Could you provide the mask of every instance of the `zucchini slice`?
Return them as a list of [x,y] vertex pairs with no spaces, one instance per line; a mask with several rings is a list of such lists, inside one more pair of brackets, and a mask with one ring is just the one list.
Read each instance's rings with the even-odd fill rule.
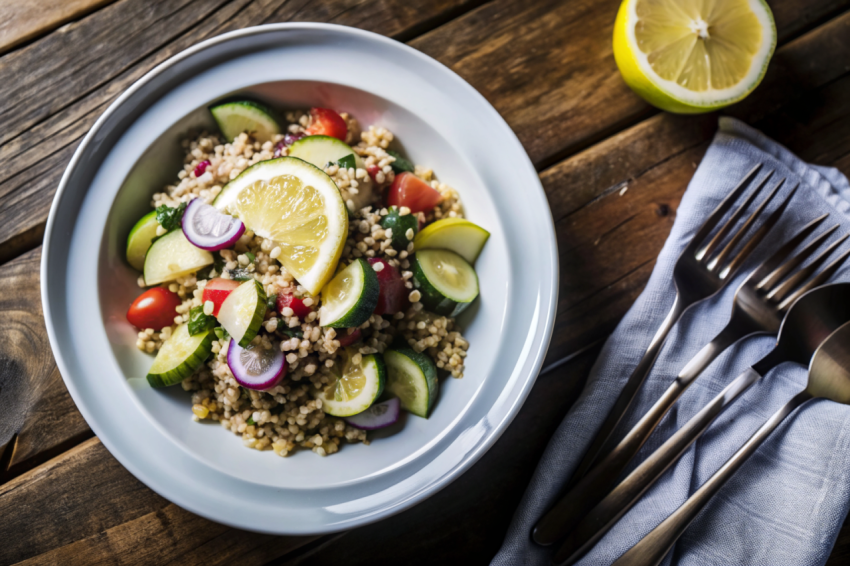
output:
[[228,142],[232,141],[243,132],[252,132],[256,140],[262,143],[272,140],[275,134],[280,134],[280,127],[272,116],[270,110],[264,106],[252,101],[237,101],[218,105],[210,108],[211,113],[216,121],[222,133]]
[[453,317],[466,309],[479,294],[479,286],[476,272],[460,255],[448,250],[428,250],[419,251],[415,254],[412,269],[414,276],[414,284],[422,294],[421,301],[425,308],[437,314]]
[[178,326],[172,334],[161,347],[146,377],[150,385],[154,387],[165,387],[179,383],[192,374],[204,363],[211,353],[212,345],[215,335],[211,329],[192,336],[188,331],[188,325],[185,323]]
[[[433,249],[445,249],[455,252],[471,264],[474,264],[490,235],[488,231],[465,219],[457,218],[445,218],[436,221],[426,227],[416,236],[414,241],[416,250]],[[395,237],[395,230],[392,235]]]
[[435,401],[438,394],[437,368],[432,359],[427,355],[405,347],[387,350],[384,354],[388,375],[387,389],[390,393],[399,398],[404,409],[423,418],[428,418],[428,414]]
[[134,226],[128,235],[126,251],[126,257],[128,262],[131,266],[139,271],[143,271],[147,252],[156,236],[156,230],[158,225],[156,217],[156,211],[151,211],[140,219]]
[[350,328],[359,326],[369,319],[376,307],[378,302],[380,288],[378,279],[372,267],[363,258],[358,258],[348,266],[341,270],[325,287],[322,292],[322,305],[320,313],[320,325],[335,328]]
[[144,279],[147,286],[157,285],[161,283],[175,280],[180,277],[193,273],[206,266],[213,264],[214,258],[210,252],[198,248],[188,241],[180,228],[170,232],[153,242],[145,257],[144,266]]
[[244,282],[227,296],[220,308],[217,318],[223,328],[230,334],[231,338],[243,348],[247,347],[258,333],[267,309],[267,297],[261,284],[253,278]]

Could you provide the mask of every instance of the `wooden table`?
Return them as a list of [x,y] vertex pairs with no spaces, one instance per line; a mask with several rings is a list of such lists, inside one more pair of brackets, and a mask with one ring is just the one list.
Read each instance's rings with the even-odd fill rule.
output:
[[[633,94],[622,82],[611,55],[612,27],[619,0],[119,0],[5,0],[0,11],[0,273],[0,395],[23,395],[27,409],[14,447],[0,463],[0,564],[300,564],[486,564],[496,551],[547,440],[576,397],[603,340],[640,293],[673,222],[684,189],[716,129],[717,116],[679,117],[658,112]],[[49,207],[60,177],[79,141],[112,100],[157,63],[204,39],[245,26],[282,21],[324,21],[364,28],[405,42],[451,67],[482,93],[513,127],[540,173],[557,226],[562,274],[557,325],[546,363],[552,364],[575,352],[582,352],[540,377],[524,407],[500,440],[469,472],[432,498],[393,518],[346,534],[321,537],[277,537],[238,531],[200,518],[155,495],[114,460],[86,425],[62,383],[47,341],[39,295],[40,244]],[[727,110],[782,142],[806,160],[850,170],[850,0],[770,0],[779,32],[779,45],[764,83],[745,101]],[[845,525],[829,564],[846,564],[850,557],[850,527]]]

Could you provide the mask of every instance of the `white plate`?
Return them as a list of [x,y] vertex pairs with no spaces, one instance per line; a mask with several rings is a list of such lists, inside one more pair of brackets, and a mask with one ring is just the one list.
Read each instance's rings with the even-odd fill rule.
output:
[[[340,26],[317,24],[279,24],[245,29],[208,40],[172,58],[142,78],[108,108],[79,147],[63,177],[48,219],[42,263],[42,297],[51,345],[68,388],[86,420],[110,452],[141,481],[176,504],[212,520],[254,531],[281,534],[325,533],[354,527],[395,514],[436,492],[469,468],[498,438],[523,403],[540,368],[552,330],[557,299],[558,272],[556,242],[550,210],[534,168],[512,131],[485,99],[449,69],[409,47],[374,34]],[[124,242],[131,226],[147,210],[151,194],[173,179],[183,160],[179,142],[191,127],[214,127],[206,109],[210,103],[243,91],[279,107],[326,106],[353,113],[364,125],[382,125],[392,130],[414,162],[432,166],[439,177],[459,191],[470,219],[493,233],[476,265],[481,284],[481,300],[461,318],[470,346],[464,379],[446,379],[430,419],[410,418],[392,434],[376,434],[371,446],[349,445],[326,459],[304,450],[286,459],[242,447],[241,439],[218,426],[192,422],[189,395],[179,387],[155,391],[143,380],[152,358],[135,349],[135,333],[124,317],[129,304],[140,292],[135,282],[138,275],[124,263]]]

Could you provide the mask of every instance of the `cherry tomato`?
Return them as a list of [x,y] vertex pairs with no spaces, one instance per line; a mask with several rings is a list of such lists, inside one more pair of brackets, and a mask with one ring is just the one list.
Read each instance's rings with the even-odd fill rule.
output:
[[408,171],[396,175],[387,195],[387,204],[391,206],[406,206],[413,212],[427,212],[434,208],[442,199],[442,195],[423,180]]
[[403,310],[407,307],[409,301],[408,297],[409,291],[404,284],[404,280],[397,269],[381,258],[369,258],[368,262],[372,265],[379,263],[383,264],[383,270],[376,272],[379,283],[379,296],[377,306],[373,312],[378,315],[387,314],[394,314]]
[[312,120],[310,127],[306,131],[307,135],[323,135],[330,136],[345,141],[348,131],[346,122],[338,113],[333,110],[324,108],[311,108],[310,112]]
[[174,319],[177,313],[176,309],[182,302],[177,294],[165,288],[156,287],[148,290],[138,297],[131,305],[127,313],[127,320],[140,330],[151,328],[155,330],[174,324]]
[[214,278],[207,283],[204,289],[202,296],[203,302],[212,301],[214,305],[213,313],[214,317],[218,315],[222,304],[229,294],[241,284],[237,281],[221,278]]
[[377,165],[371,165],[367,167],[367,171],[370,177],[374,180],[375,180],[377,175],[381,170]]
[[304,304],[303,300],[296,297],[290,294],[282,294],[278,296],[277,305],[278,312],[282,313],[284,308],[289,307],[299,319],[304,320],[308,316],[312,309]]
[[340,347],[345,347],[355,343],[361,338],[362,334],[361,329],[357,328],[353,331],[349,335],[346,330],[340,330],[337,339],[340,343]]

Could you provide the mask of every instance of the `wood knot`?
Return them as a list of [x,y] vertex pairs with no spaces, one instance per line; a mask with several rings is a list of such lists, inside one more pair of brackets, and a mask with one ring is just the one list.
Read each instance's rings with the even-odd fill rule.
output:
[[670,213],[670,209],[669,205],[663,203],[657,206],[655,213],[660,217],[665,217],[669,215]]

